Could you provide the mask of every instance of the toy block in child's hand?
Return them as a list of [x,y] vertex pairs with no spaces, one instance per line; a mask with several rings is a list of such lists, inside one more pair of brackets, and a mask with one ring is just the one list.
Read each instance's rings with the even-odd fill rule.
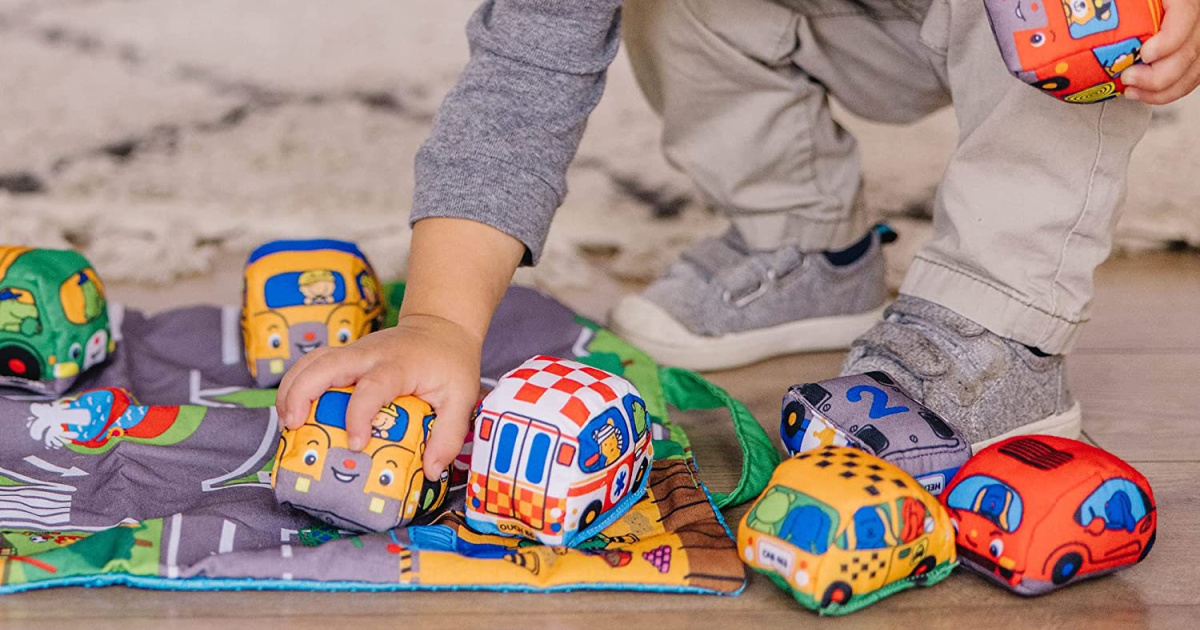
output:
[[917,402],[884,372],[871,372],[791,387],[783,399],[781,435],[785,449],[792,455],[830,445],[850,446],[864,450],[895,464],[917,479],[932,494],[939,494],[957,470],[971,455],[971,445],[951,426],[935,413]]
[[385,531],[407,523],[439,507],[447,494],[449,471],[444,471],[437,483],[425,478],[422,460],[426,441],[435,418],[434,410],[421,399],[410,396],[398,398],[379,410],[372,423],[372,435],[362,452],[349,450],[345,414],[353,388],[334,388],[321,395],[312,406],[304,424],[296,430],[285,430],[281,438],[271,479],[277,500],[282,504],[303,510],[333,526],[354,531]]
[[1022,80],[1064,101],[1075,103],[1093,103],[1111,98],[1125,91],[1119,75],[1127,68],[1139,62],[1142,45],[1159,31],[1164,13],[1161,0],[1002,0],[985,0],[986,9],[1004,61],[1011,73]]

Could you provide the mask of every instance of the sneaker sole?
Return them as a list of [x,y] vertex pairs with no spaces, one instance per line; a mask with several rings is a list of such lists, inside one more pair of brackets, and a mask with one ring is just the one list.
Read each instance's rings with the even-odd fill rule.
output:
[[795,353],[843,350],[848,348],[853,340],[881,320],[884,307],[857,314],[806,319],[755,330],[710,337],[694,334],[658,305],[640,296],[631,296],[622,300],[610,315],[610,324],[613,331],[661,363],[699,371],[728,369],[745,366],[771,357]]
[[1082,412],[1080,403],[1076,402],[1072,407],[1065,411],[1019,427],[1008,432],[972,445],[972,452],[977,453],[983,448],[1012,437],[1024,435],[1048,435],[1076,439],[1081,436],[1081,428]]

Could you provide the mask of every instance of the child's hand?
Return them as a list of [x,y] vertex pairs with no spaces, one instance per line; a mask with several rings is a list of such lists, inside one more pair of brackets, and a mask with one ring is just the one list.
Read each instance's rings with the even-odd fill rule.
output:
[[301,358],[286,374],[278,390],[277,405],[284,425],[291,430],[303,425],[311,403],[330,387],[355,385],[346,413],[346,425],[350,449],[357,451],[365,446],[371,434],[371,424],[380,408],[399,396],[414,395],[428,402],[436,410],[437,418],[426,446],[424,468],[428,479],[435,481],[461,450],[479,389],[481,339],[469,333],[456,323],[435,316],[412,315],[401,318],[396,327],[375,332],[345,347],[318,349]]
[[1200,0],[1164,0],[1165,15],[1160,32],[1146,42],[1141,51],[1142,64],[1136,64],[1123,72],[1121,78],[1127,87],[1124,95],[1131,99],[1159,105],[1171,103],[1191,93],[1200,83],[1200,63],[1196,63],[1200,55]]
[[520,241],[489,226],[469,220],[450,218],[427,218],[414,225],[407,286],[397,326],[373,333],[345,347],[316,349],[300,359],[286,374],[277,393],[277,408],[286,428],[302,426],[312,402],[330,387],[355,385],[346,415],[350,449],[361,450],[369,439],[372,421],[381,407],[402,395],[416,395],[430,404],[437,414],[423,460],[426,477],[435,482],[461,450],[478,392],[482,344],[491,318],[526,248]]

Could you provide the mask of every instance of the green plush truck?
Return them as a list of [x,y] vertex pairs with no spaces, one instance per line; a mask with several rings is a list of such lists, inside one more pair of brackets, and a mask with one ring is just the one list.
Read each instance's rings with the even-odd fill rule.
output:
[[45,393],[60,393],[68,389],[78,376],[93,366],[102,363],[115,349],[115,341],[111,333],[103,284],[86,258],[76,252],[0,245],[0,386],[17,387]]

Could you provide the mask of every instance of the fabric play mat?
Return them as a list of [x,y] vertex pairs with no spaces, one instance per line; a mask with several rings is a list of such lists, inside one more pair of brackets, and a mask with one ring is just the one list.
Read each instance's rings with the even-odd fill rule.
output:
[[[532,355],[547,354],[573,359],[625,376],[641,390],[652,416],[655,460],[646,497],[593,540],[570,550],[475,533],[466,528],[462,517],[463,485],[456,474],[447,507],[430,520],[382,534],[356,535],[335,529],[276,503],[268,480],[279,437],[273,390],[255,389],[243,361],[237,309],[205,305],[151,315],[111,308],[118,350],[101,371],[88,374],[58,400],[0,389],[0,420],[8,429],[0,435],[0,594],[53,586],[119,584],[148,588],[200,590],[269,589],[372,591],[468,589],[539,591],[610,589],[721,594],[738,594],[745,584],[745,571],[718,508],[752,499],[763,489],[779,457],[769,439],[742,405],[692,372],[657,366],[649,357],[539,292],[514,287],[502,302],[484,347],[481,389]],[[738,486],[729,494],[710,494],[700,480],[685,431],[668,419],[668,404],[680,410],[727,408],[745,455]],[[404,287],[396,285],[389,290],[393,321]]]

